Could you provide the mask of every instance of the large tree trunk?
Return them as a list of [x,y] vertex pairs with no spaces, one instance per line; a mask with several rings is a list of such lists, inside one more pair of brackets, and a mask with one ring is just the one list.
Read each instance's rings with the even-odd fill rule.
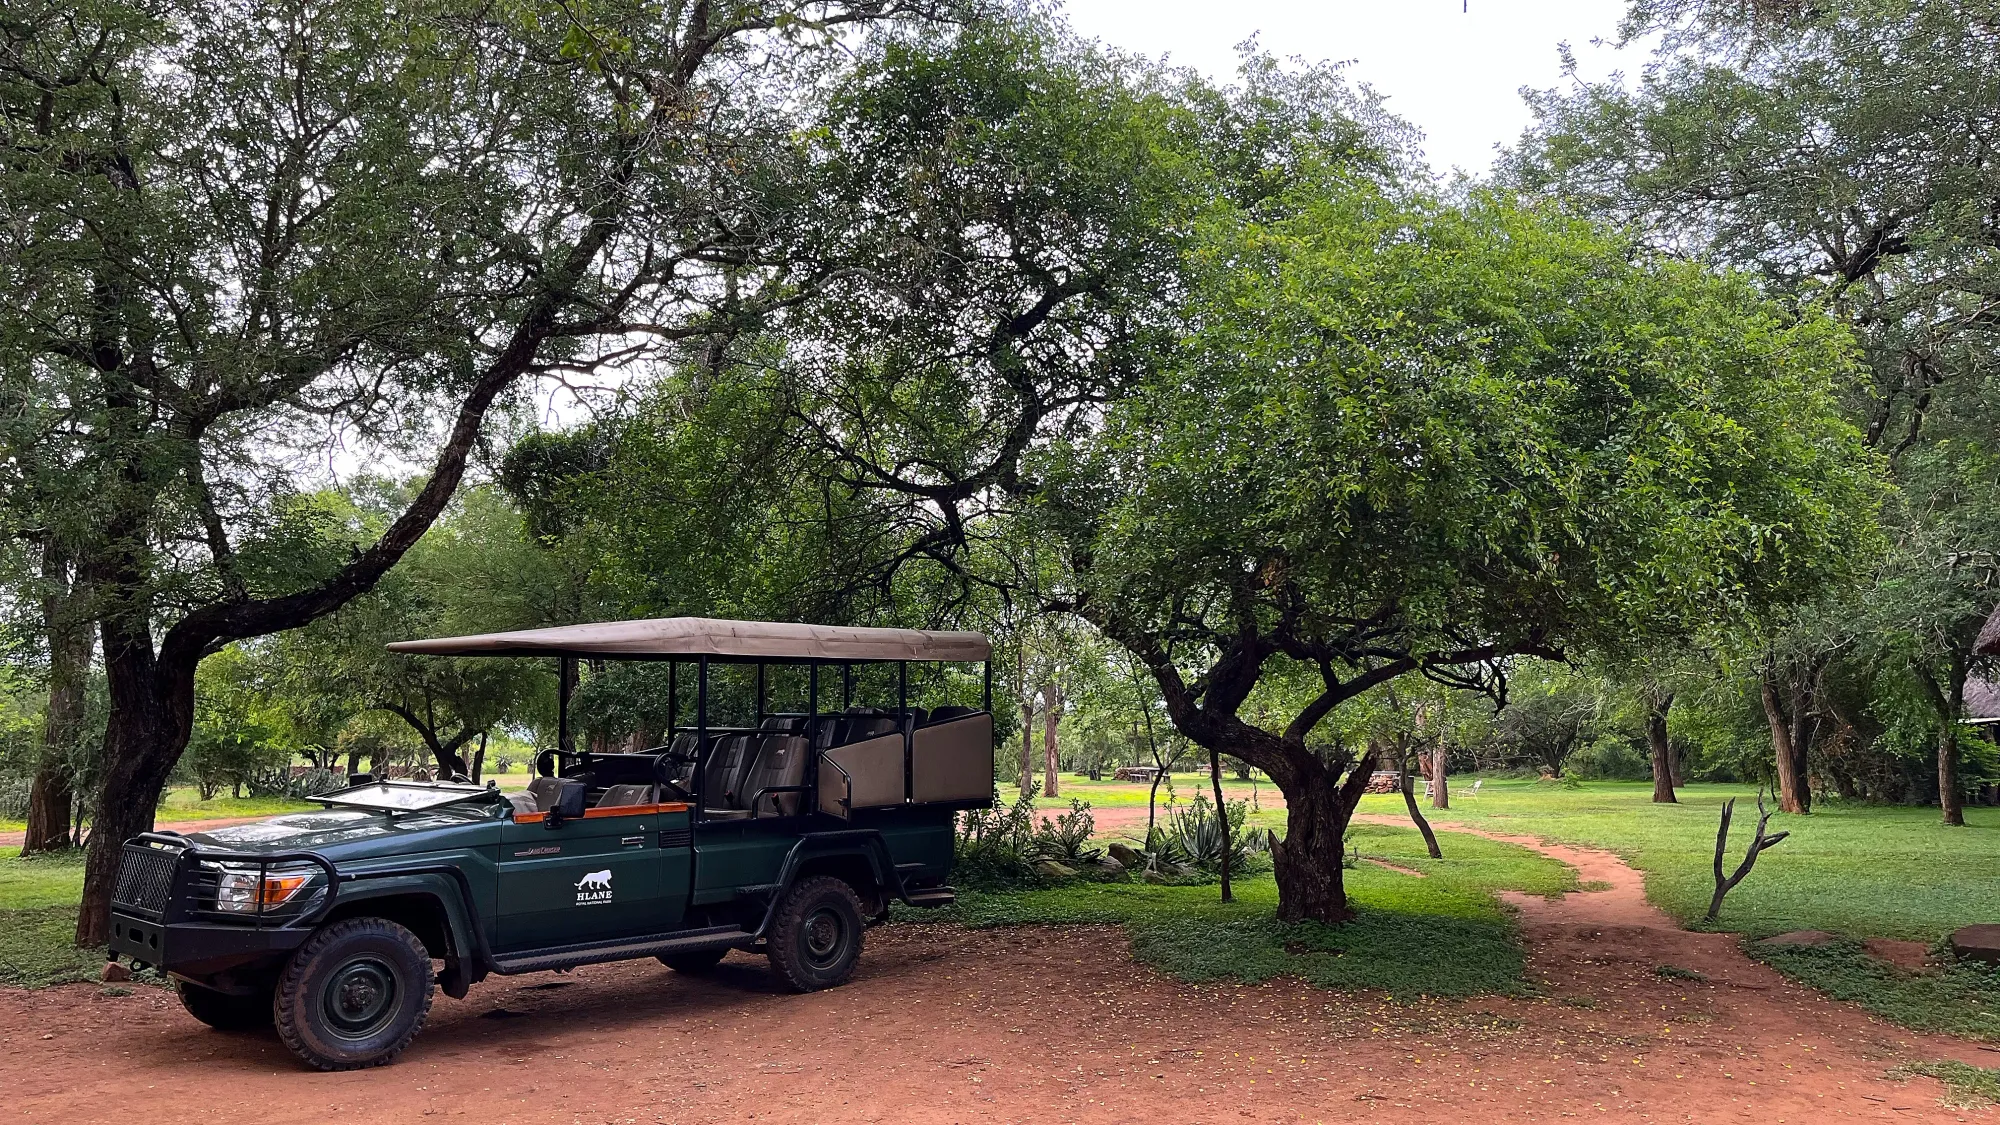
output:
[[1653,803],[1678,803],[1674,790],[1678,780],[1675,775],[1675,766],[1668,734],[1668,713],[1674,699],[1674,693],[1649,689],[1642,693],[1646,710],[1645,725],[1652,766],[1654,784]]
[[72,583],[70,562],[52,533],[43,551],[42,578],[45,586],[42,604],[50,654],[48,697],[39,758],[32,784],[21,856],[64,849],[71,843],[71,818],[74,801],[71,755],[83,731],[89,664],[94,641],[89,623],[76,618],[80,600],[77,587]]
[[1373,769],[1374,755],[1367,752],[1354,764],[1346,785],[1307,751],[1290,755],[1281,772],[1268,769],[1287,800],[1287,835],[1273,847],[1274,872],[1279,891],[1278,919],[1288,922],[1309,921],[1336,924],[1350,920],[1355,914],[1344,893],[1344,835],[1354,808]]
[[[1787,813],[1804,814],[1811,810],[1806,763],[1811,730],[1807,717],[1809,702],[1804,682],[1806,675],[1804,669],[1792,668],[1789,684],[1779,684],[1780,672],[1775,662],[1767,662],[1760,677],[1760,694],[1771,735],[1775,760],[1781,809]],[[1789,716],[1780,695],[1781,686],[1790,694],[1791,712]]]
[[101,783],[95,804],[75,941],[81,947],[99,947],[107,943],[111,893],[126,838],[153,829],[155,811],[170,775],[187,744],[191,732],[194,692],[194,663],[164,665],[154,655],[150,631],[142,621],[133,627],[112,616],[101,626],[110,706]]
[[1941,726],[1937,751],[1937,770],[1943,823],[1950,826],[1964,826],[1963,799],[1959,784],[1959,763],[1960,753],[1955,722],[1946,722]]
[[1447,749],[1441,737],[1431,751],[1431,788],[1430,799],[1433,809],[1449,809],[1449,795],[1447,769]]
[[1916,677],[1932,705],[1940,724],[1937,746],[1937,773],[1940,806],[1944,824],[1951,826],[1964,826],[1963,798],[1959,785],[1960,751],[1957,726],[1963,714],[1964,686],[1968,673],[1965,661],[1953,654],[1945,669],[1945,682],[1939,683],[1927,668],[1913,667]]
[[1058,731],[1064,705],[1063,695],[1059,687],[1052,683],[1043,687],[1045,770],[1044,796],[1054,797],[1059,794],[1059,758]]

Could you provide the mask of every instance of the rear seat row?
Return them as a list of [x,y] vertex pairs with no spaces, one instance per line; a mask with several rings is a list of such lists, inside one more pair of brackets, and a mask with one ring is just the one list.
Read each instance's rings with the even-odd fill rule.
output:
[[[821,750],[943,723],[980,713],[975,707],[946,706],[929,712],[921,708],[893,711],[865,708],[824,715],[782,714],[765,717],[758,733],[722,736],[713,746],[703,776],[704,814],[710,818],[739,819],[753,814],[749,801],[758,801],[758,814],[791,816],[798,812],[809,750]],[[508,794],[517,814],[550,809],[560,794],[562,778],[534,778],[525,793]],[[608,787],[593,806],[599,808],[647,804],[654,800],[653,785],[623,784]],[[690,790],[697,733],[682,730],[668,749],[689,759],[673,780]]]

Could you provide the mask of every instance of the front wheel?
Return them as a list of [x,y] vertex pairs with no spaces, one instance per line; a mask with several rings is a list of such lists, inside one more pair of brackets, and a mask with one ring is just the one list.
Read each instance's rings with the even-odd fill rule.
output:
[[272,996],[268,990],[250,995],[233,995],[177,979],[174,986],[181,1003],[188,1013],[201,1022],[217,1030],[236,1031],[270,1027],[272,1023]]
[[840,985],[851,976],[862,950],[863,921],[859,899],[847,882],[832,876],[815,876],[798,881],[787,893],[774,919],[768,940],[770,961],[776,974],[794,991],[808,992]]
[[274,1003],[275,1023],[281,1039],[292,1052],[309,1065],[326,1072],[384,1065],[394,1060],[419,1032],[431,1006],[434,978],[430,956],[421,942],[408,929],[385,919],[365,917],[334,923],[318,931],[294,954],[280,978]]

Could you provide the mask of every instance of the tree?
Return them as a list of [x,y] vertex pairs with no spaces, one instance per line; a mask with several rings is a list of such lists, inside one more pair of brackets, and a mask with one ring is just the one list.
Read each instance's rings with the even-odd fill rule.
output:
[[[388,643],[414,638],[534,627],[565,622],[547,618],[540,607],[565,600],[557,590],[567,578],[553,560],[526,540],[519,514],[494,489],[473,487],[462,494],[416,546],[371,591],[312,624],[278,638],[274,648],[292,714],[304,717],[320,711],[331,717],[378,709],[399,718],[422,741],[441,776],[471,775],[465,747],[505,721],[531,722],[553,711],[554,679],[545,663],[524,660],[418,657],[389,652]],[[363,526],[379,524],[401,489],[375,499],[376,511],[356,510],[352,517]]]
[[201,801],[211,800],[225,787],[239,788],[250,779],[270,769],[289,765],[293,756],[290,748],[280,742],[280,724],[258,678],[260,670],[254,658],[238,646],[231,646],[202,663],[198,670],[193,725],[183,767],[196,784]]
[[[36,472],[73,481],[91,534],[70,546],[94,600],[112,706],[77,940],[101,945],[120,840],[143,828],[192,731],[196,666],[226,644],[306,625],[370,589],[429,528],[456,489],[491,410],[533,376],[587,372],[796,299],[824,278],[805,249],[785,243],[786,183],[803,164],[781,111],[810,72],[784,63],[825,47],[834,28],[914,11],[915,0],[773,0],[735,4],[483,5],[447,0],[394,9],[343,0],[244,0],[212,5],[30,1],[0,23],[1,207],[13,218],[4,265],[10,299],[0,313],[1,444],[42,450]],[[423,485],[376,539],[356,552],[333,530],[298,520],[300,448],[350,435],[430,466]]]
[[[1821,317],[1793,315],[1762,300],[1744,280],[1652,258],[1583,223],[1483,196],[1461,207],[1399,198],[1331,176],[1301,179],[1281,198],[1211,229],[1187,317],[1197,328],[1173,365],[1110,409],[1101,435],[1068,451],[1048,490],[1047,525],[1071,547],[1075,610],[1139,657],[1159,684],[1169,717],[1192,741],[1263,768],[1287,795],[1288,833],[1274,854],[1284,920],[1350,918],[1341,878],[1341,838],[1372,767],[1369,754],[1313,747],[1309,736],[1334,708],[1402,675],[1500,693],[1508,658],[1627,651],[1773,613],[1842,576],[1877,498],[1856,434],[1834,413],[1833,390],[1845,367],[1845,335]],[[1297,669],[1319,687],[1279,730],[1246,723],[1239,710],[1271,668]]]
[[[1753,272],[1776,298],[1824,309],[1850,326],[1865,377],[1847,389],[1842,404],[1903,495],[1885,511],[1891,551],[1870,591],[1827,608],[1825,617],[1872,621],[1847,644],[1779,633],[1760,669],[1782,809],[1808,809],[1808,755],[1822,726],[1819,702],[1826,677],[1856,678],[1843,662],[1867,662],[1890,650],[1911,664],[1936,717],[1938,777],[1954,775],[1960,710],[1952,686],[1969,660],[1973,622],[1994,600],[1982,566],[1961,564],[1997,547],[1984,518],[1994,480],[1996,409],[1986,388],[2000,342],[2000,246],[1994,219],[2000,160],[1985,140],[2000,87],[2000,45],[1989,10],[1945,0],[1842,0],[1820,4],[1723,4],[1636,0],[1627,21],[1627,39],[1657,32],[1662,48],[1635,83],[1580,84],[1530,98],[1539,120],[1507,164],[1508,179],[1641,230],[1654,245]],[[1902,615],[1913,583],[1929,607],[1957,606],[1940,615]],[[1944,818],[1958,820],[1956,782],[1939,789]]]

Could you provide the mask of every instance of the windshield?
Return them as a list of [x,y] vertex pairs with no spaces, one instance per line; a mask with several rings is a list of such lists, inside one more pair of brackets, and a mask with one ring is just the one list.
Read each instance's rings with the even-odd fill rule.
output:
[[435,808],[493,792],[479,785],[448,783],[425,783],[386,781],[356,787],[318,796],[313,799],[331,806],[341,806],[393,812],[408,812]]

